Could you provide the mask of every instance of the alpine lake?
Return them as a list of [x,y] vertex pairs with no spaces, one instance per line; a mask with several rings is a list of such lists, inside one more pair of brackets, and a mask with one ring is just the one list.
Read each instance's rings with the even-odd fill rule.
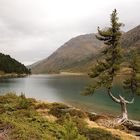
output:
[[[28,97],[50,102],[61,102],[81,109],[85,111],[94,112],[101,114],[111,114],[117,116],[120,112],[120,105],[112,101],[107,94],[105,89],[101,89],[97,90],[94,94],[89,96],[85,96],[81,95],[82,92],[86,86],[93,82],[94,81],[87,76],[83,75],[61,75],[57,74],[55,75],[33,75],[22,78],[14,78],[0,79],[0,95],[3,95],[7,93],[12,92],[16,93],[17,95],[24,94]],[[139,120],[140,122],[140,96],[135,96],[135,100],[133,104],[127,106],[128,108],[128,112],[130,120],[131,119]],[[113,95],[117,97],[120,93],[124,95],[129,100],[131,100],[132,96],[130,93],[125,93],[122,87],[117,85],[113,87]]]

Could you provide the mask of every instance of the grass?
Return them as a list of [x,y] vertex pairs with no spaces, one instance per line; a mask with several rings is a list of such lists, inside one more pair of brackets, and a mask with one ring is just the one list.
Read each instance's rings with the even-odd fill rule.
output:
[[[21,140],[98,140],[96,139],[105,140],[121,140],[122,138],[118,135],[114,135],[110,132],[102,129],[100,128],[90,128],[86,122],[85,119],[87,117],[86,113],[76,109],[71,110],[71,108],[69,111],[69,107],[63,104],[59,103],[45,103],[37,102],[35,99],[27,98],[23,95],[17,96],[18,95],[11,93],[9,93],[3,96],[0,96],[0,139]],[[56,117],[55,121],[51,121],[48,117],[50,115]],[[47,116],[47,117],[38,111],[43,109]]]

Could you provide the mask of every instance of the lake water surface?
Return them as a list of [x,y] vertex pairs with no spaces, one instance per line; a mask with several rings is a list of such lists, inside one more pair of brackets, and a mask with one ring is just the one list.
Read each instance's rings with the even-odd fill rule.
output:
[[[112,101],[105,92],[104,90],[97,91],[93,96],[83,96],[80,94],[83,90],[85,86],[92,82],[93,81],[86,76],[66,75],[33,75],[28,77],[23,78],[1,79],[0,82],[0,95],[4,94],[8,92],[17,92],[15,93],[19,95],[19,94],[23,93],[28,97],[32,97],[41,100],[52,102],[62,102],[67,104],[72,105],[87,111],[101,113],[106,113],[116,115],[120,112],[120,106]],[[129,116],[130,118],[140,120],[140,96],[136,96],[134,104],[128,106],[128,110]],[[114,88],[115,93],[122,92],[124,91],[120,88]],[[130,95],[128,95],[129,99]]]

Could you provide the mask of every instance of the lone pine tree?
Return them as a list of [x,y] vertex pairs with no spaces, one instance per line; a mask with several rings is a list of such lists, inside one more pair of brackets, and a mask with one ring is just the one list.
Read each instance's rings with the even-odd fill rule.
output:
[[[104,56],[104,59],[100,60],[97,60],[97,64],[93,67],[90,74],[88,75],[92,78],[97,78],[96,82],[95,82],[91,85],[87,87],[86,88],[84,94],[86,95],[90,95],[94,93],[95,91],[101,87],[105,87],[110,98],[115,102],[119,104],[120,104],[122,114],[117,119],[117,123],[121,124],[128,120],[127,108],[126,105],[129,104],[133,103],[134,99],[134,95],[131,101],[127,101],[121,94],[122,93],[117,94],[120,96],[116,96],[111,92],[113,92],[112,87],[113,87],[114,79],[117,75],[120,68],[120,64],[122,63],[123,59],[122,51],[120,43],[120,39],[122,34],[120,29],[123,25],[122,23],[118,22],[117,11],[116,9],[112,12],[111,17],[111,27],[110,27],[106,29],[102,30],[98,27],[98,32],[97,39],[103,41],[106,46],[103,52],[102,52]],[[133,53],[131,59],[129,66],[131,70],[130,74],[128,77],[128,79],[124,79],[123,82],[123,86],[125,90],[130,90],[133,95],[139,92],[140,80],[140,78],[138,78],[138,74],[139,70],[137,55]]]

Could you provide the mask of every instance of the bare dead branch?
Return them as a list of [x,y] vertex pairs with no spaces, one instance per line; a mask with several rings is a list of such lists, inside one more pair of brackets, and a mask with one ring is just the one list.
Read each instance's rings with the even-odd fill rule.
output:
[[125,101],[127,104],[131,104],[134,103],[134,96],[131,101],[129,101],[125,100]]
[[108,93],[112,100],[116,102],[116,103],[120,103],[120,100],[113,96],[110,90],[108,90]]

